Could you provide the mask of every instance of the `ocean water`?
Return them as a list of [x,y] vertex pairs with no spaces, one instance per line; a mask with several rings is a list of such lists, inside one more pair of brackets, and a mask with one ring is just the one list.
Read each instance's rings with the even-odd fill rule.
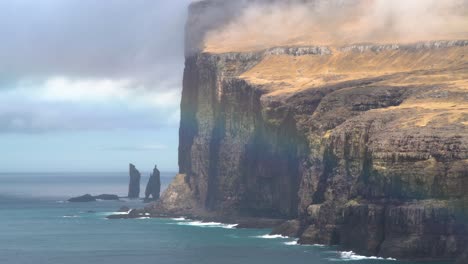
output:
[[[168,219],[152,219],[146,218],[126,220],[106,220],[106,216],[112,213],[121,206],[138,207],[145,205],[139,200],[103,201],[88,203],[69,203],[64,201],[69,197],[89,193],[93,194],[112,193],[124,196],[127,191],[127,173],[64,173],[62,174],[0,174],[0,263],[19,264],[79,264],[117,264],[121,263],[188,264],[196,263],[217,264],[301,263],[320,264],[346,262],[354,264],[388,264],[417,263],[361,257],[350,252],[340,252],[338,248],[317,245],[301,246],[292,238],[268,235],[269,229],[237,229],[233,226],[220,223],[203,223],[184,218]],[[168,184],[175,173],[162,173],[163,188]],[[142,178],[142,191],[146,182],[148,178]]]

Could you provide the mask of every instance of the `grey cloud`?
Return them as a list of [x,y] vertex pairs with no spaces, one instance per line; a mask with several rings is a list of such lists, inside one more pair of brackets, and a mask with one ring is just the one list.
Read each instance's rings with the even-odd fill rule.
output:
[[177,109],[171,109],[161,110],[156,112],[146,108],[136,110],[128,109],[124,107],[105,105],[86,105],[70,103],[60,103],[10,102],[11,104],[7,107],[3,106],[0,110],[0,133],[43,133],[55,131],[77,131],[100,130],[127,129],[156,129],[173,126],[176,127],[176,123],[167,117],[177,114]]
[[186,7],[190,1],[186,0],[171,1],[137,0],[112,0],[106,1],[84,0],[44,0],[40,1],[20,0],[0,1],[0,34],[2,38],[0,45],[0,78],[29,78],[56,75],[61,75],[92,78],[131,78],[154,81],[167,77],[175,79],[174,73],[181,74],[183,64],[184,26],[186,16]]
[[36,98],[25,98],[22,83],[28,83],[28,89],[38,89],[48,78],[60,76],[73,80],[107,79],[112,80],[131,80],[131,85],[127,89],[147,89],[159,92],[180,90],[182,85],[182,76],[184,63],[184,28],[189,0],[45,0],[38,1],[24,0],[8,0],[0,2],[0,133],[44,133],[54,131],[68,131],[118,129],[153,129],[176,126],[176,122],[167,119],[177,114],[177,108],[171,107],[157,109],[146,107],[131,109],[116,102],[110,102],[99,105],[92,105],[85,102],[49,102]]

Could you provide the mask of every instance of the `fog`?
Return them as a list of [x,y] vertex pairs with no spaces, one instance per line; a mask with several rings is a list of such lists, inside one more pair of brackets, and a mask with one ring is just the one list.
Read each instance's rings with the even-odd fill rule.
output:
[[468,1],[464,0],[356,0],[315,0],[294,1],[255,1],[248,3],[243,1],[244,7],[225,13],[238,12],[238,16],[228,22],[226,26],[209,31],[205,38],[205,49],[209,51],[216,51],[249,50],[282,45],[341,45],[353,43],[370,42],[380,43],[411,42],[430,40],[440,40],[463,39],[468,38]]

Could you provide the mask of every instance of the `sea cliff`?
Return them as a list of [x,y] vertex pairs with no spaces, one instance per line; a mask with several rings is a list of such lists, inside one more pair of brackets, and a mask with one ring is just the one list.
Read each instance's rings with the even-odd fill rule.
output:
[[[212,23],[193,25],[199,19],[223,8],[223,1],[203,1],[191,4],[187,34],[186,60],[181,107],[179,158],[180,173],[151,210],[170,214],[295,219],[284,223],[277,233],[298,236],[300,243],[338,245],[361,254],[406,259],[435,260],[454,260],[468,248],[468,93],[468,40],[431,40],[411,43],[324,45],[281,45],[262,49],[221,52],[204,48],[202,35],[214,28]],[[219,25],[225,25],[230,18],[223,18]]]

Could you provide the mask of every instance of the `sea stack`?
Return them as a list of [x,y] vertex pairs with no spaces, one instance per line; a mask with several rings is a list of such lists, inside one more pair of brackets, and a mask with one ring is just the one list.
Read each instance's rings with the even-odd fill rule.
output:
[[129,167],[129,174],[130,178],[129,185],[128,198],[139,198],[140,188],[140,181],[141,175],[140,173],[133,164],[130,164]]
[[155,166],[153,172],[150,176],[145,192],[145,199],[148,200],[150,196],[152,196],[152,200],[156,200],[160,198],[160,191],[161,183],[160,176],[160,172],[157,168],[157,166]]

